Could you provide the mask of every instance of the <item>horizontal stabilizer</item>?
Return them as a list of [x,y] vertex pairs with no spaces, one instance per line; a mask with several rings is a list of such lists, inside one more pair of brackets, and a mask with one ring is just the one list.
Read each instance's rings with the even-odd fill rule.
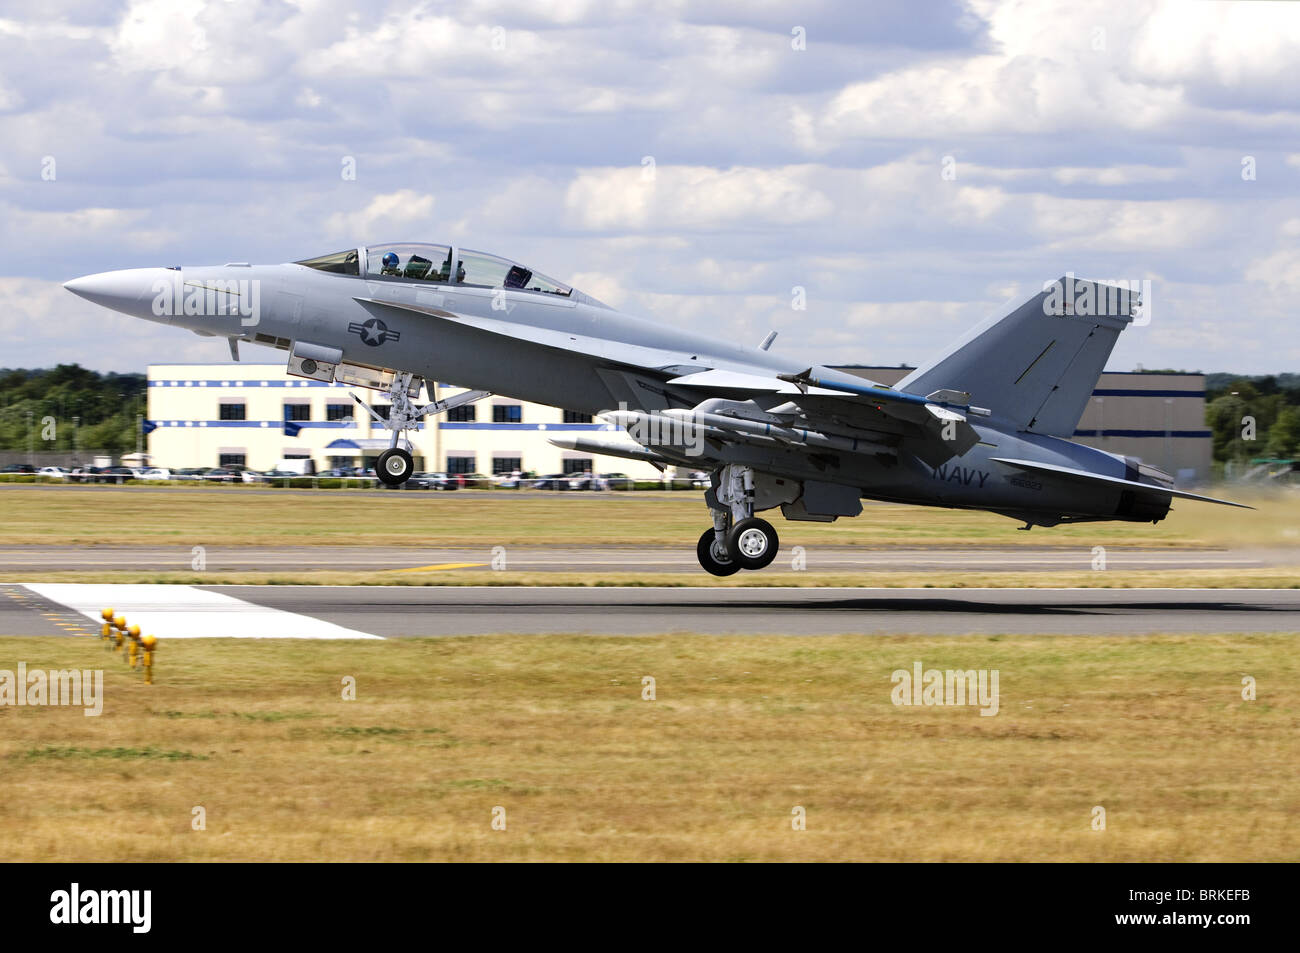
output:
[[992,457],[993,461],[1017,467],[1026,470],[1050,474],[1096,484],[1110,484],[1180,498],[1236,507],[1254,509],[1248,505],[1201,495],[1153,484],[1121,478],[1106,476],[1074,468],[1026,460]]

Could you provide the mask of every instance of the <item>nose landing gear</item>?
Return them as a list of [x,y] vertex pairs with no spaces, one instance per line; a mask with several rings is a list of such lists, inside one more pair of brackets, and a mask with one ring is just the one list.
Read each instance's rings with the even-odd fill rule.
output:
[[375,468],[378,478],[387,485],[396,486],[405,482],[410,476],[413,470],[413,457],[408,451],[399,447],[393,447],[382,452],[377,459]]
[[489,396],[489,392],[478,390],[465,392],[441,401],[435,401],[421,406],[412,401],[412,392],[418,395],[422,383],[409,372],[397,372],[393,376],[387,391],[390,402],[388,417],[383,417],[354,393],[352,398],[367,411],[376,424],[391,432],[390,447],[382,452],[376,460],[375,474],[387,486],[396,487],[404,483],[412,475],[414,462],[409,450],[400,446],[403,431],[418,428],[422,419]]

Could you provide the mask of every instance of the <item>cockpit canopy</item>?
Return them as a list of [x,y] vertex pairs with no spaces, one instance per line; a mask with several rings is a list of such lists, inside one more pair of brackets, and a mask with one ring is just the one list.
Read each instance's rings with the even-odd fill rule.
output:
[[[502,288],[570,297],[574,289],[510,260],[468,249],[453,250],[451,246],[420,243],[388,243],[351,249],[297,262],[305,266],[332,273],[361,276],[363,259],[366,278],[394,278],[482,288]],[[451,274],[453,253],[456,259],[455,273]]]

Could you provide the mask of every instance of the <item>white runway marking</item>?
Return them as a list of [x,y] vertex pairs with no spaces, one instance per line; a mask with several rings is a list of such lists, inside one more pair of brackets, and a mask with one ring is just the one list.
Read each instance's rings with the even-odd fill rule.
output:
[[130,624],[139,624],[142,632],[163,639],[224,637],[253,638],[352,639],[377,639],[381,637],[292,612],[260,606],[227,595],[190,586],[158,584],[54,584],[24,584],[33,593],[63,605],[92,619],[97,625],[102,622],[101,610],[110,606]]

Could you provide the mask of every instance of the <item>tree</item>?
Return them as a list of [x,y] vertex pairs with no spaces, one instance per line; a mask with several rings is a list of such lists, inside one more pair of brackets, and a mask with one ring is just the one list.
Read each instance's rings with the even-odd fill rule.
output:
[[1294,459],[1300,451],[1300,407],[1286,407],[1280,411],[1275,422],[1269,429],[1265,453],[1270,457],[1286,459]]

